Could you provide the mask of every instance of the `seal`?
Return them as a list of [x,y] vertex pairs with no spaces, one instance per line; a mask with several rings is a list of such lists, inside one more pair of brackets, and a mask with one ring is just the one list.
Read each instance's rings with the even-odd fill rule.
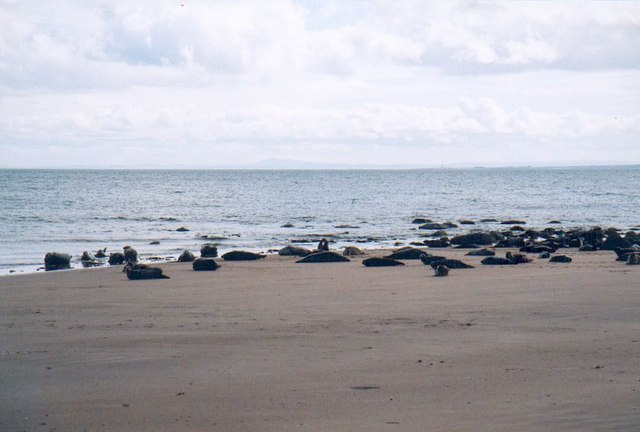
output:
[[201,257],[217,257],[218,255],[217,246],[216,246],[212,244],[205,244],[201,246],[201,248],[200,253]]
[[100,249],[96,252],[95,257],[98,258],[106,258],[106,248],[107,250],[106,246],[104,249]]
[[400,266],[404,266],[405,264],[399,261],[387,258],[372,257],[362,260],[362,264],[367,267],[379,267]]
[[472,250],[465,255],[470,256],[495,256],[495,252],[491,250],[487,249],[482,249],[478,250]]
[[516,264],[512,261],[506,258],[491,256],[493,257],[487,257],[482,260],[481,259],[481,264],[484,265],[514,265]]
[[317,263],[340,262],[349,262],[349,259],[335,252],[329,252],[325,251],[323,252],[319,252],[313,253],[299,260],[295,263]]
[[434,269],[441,265],[447,267],[450,269],[457,269],[474,268],[474,267],[459,260],[451,259],[441,259],[443,260],[438,260],[431,262],[430,266]]
[[125,260],[124,254],[120,252],[114,252],[109,255],[108,263],[111,265],[115,265],[124,264]]
[[329,244],[327,239],[326,238],[322,238],[319,243],[317,249],[319,251],[329,251]]
[[449,272],[449,268],[445,265],[439,265],[434,268],[435,274],[433,274],[437,277],[442,277],[447,276]]
[[292,245],[288,245],[279,250],[278,253],[281,256],[296,256],[303,257],[308,255],[312,253],[309,249],[302,247]]
[[194,254],[188,250],[184,250],[178,258],[177,261],[180,262],[192,262],[196,259]]
[[414,260],[420,259],[421,256],[427,252],[418,248],[405,247],[407,248],[402,248],[395,251],[389,255],[383,257],[389,259],[404,260],[409,260],[416,259]]
[[628,265],[640,265],[640,253],[629,253],[628,256],[626,263]]
[[123,249],[124,258],[125,262],[134,263],[138,262],[138,254],[136,250],[130,246],[124,246]]
[[51,271],[58,270],[67,269],[71,268],[70,263],[71,255],[64,253],[54,252],[50,252],[45,255],[44,259],[45,267],[45,271]]
[[556,263],[568,263],[572,262],[572,258],[569,257],[565,255],[558,255],[551,257],[549,260],[549,262]]
[[511,261],[515,264],[520,264],[532,262],[532,259],[531,259],[524,254],[515,254],[511,252],[507,252],[506,255],[506,259],[510,260]]
[[346,246],[343,252],[344,257],[345,256],[353,256],[366,255],[363,251],[358,248],[354,246]]
[[262,259],[266,258],[266,255],[251,252],[236,250],[238,251],[231,251],[222,255],[221,258],[226,261],[248,261]]
[[215,271],[220,267],[217,263],[213,258],[197,258],[192,262],[192,267],[194,271]]
[[421,262],[426,265],[431,265],[432,262],[446,259],[446,257],[442,256],[431,255],[426,253],[425,253],[420,256],[420,258]]
[[136,280],[159,279],[169,279],[169,276],[163,274],[163,270],[158,267],[151,267],[141,264],[133,264],[129,263],[124,266],[124,270],[122,270],[126,272],[128,280]]

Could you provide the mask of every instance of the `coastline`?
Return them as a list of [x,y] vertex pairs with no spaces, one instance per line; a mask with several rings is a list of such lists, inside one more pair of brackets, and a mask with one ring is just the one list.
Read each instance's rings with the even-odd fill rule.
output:
[[[640,422],[639,402],[640,267],[616,262],[612,251],[584,252],[562,249],[575,260],[569,264],[553,264],[535,257],[531,263],[514,266],[480,266],[480,257],[465,257],[466,250],[447,249],[444,254],[477,266],[473,269],[452,270],[447,278],[433,277],[433,271],[418,261],[409,261],[401,268],[365,268],[359,256],[348,263],[296,264],[295,258],[272,255],[256,262],[223,262],[216,272],[192,272],[190,263],[160,263],[170,280],[129,281],[118,267],[4,276],[0,289],[2,353],[0,359],[6,384],[0,400],[0,428],[10,430],[218,430],[222,431],[345,430],[633,430]],[[367,251],[368,256],[379,256],[381,251]]]

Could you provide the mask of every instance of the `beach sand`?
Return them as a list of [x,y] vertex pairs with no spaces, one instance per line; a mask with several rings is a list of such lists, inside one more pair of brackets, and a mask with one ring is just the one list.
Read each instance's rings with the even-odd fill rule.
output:
[[[224,262],[217,272],[192,272],[190,263],[162,264],[169,280],[129,281],[119,267],[0,277],[0,431],[569,431],[640,431],[640,267],[616,262],[614,252],[580,253],[566,250],[575,260],[569,264],[554,264],[535,258],[533,263],[507,267],[479,266],[480,257],[464,257],[476,269],[452,270],[448,277],[438,278],[419,261],[406,261],[406,268],[365,268],[358,257],[349,263],[296,264],[294,258],[273,256],[256,262]],[[449,257],[463,257],[464,251],[442,250]]]

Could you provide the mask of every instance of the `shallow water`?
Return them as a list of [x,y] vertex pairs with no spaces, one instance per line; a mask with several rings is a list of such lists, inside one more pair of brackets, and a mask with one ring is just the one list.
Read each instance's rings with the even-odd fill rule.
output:
[[[84,249],[93,252],[106,246],[107,252],[120,251],[123,245],[132,245],[144,256],[176,256],[185,248],[198,252],[204,236],[214,237],[221,251],[239,248],[264,251],[279,248],[292,241],[315,240],[320,236],[333,235],[336,242],[333,246],[356,243],[362,247],[390,246],[419,239],[421,234],[410,221],[419,215],[438,221],[491,218],[502,220],[509,218],[524,219],[530,227],[545,227],[550,220],[557,219],[566,227],[602,225],[626,229],[640,225],[640,166],[621,167],[470,169],[317,171],[77,170],[0,170],[0,274],[12,271],[33,271],[42,265],[44,255],[50,250],[73,254],[75,265]],[[496,228],[496,224],[479,224],[460,228]],[[186,226],[187,232],[175,231]]]

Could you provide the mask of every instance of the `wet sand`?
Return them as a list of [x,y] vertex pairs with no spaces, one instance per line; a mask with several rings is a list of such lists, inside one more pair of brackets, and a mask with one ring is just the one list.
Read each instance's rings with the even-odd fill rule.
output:
[[[224,262],[216,272],[192,272],[190,263],[162,264],[169,280],[129,281],[119,268],[80,270],[0,277],[0,430],[15,431],[420,431],[636,431],[640,429],[640,267],[616,262],[614,252],[579,253],[570,249],[571,264],[552,264],[536,258],[530,264],[500,267],[478,265],[482,257],[463,257],[476,269],[454,270],[445,278],[433,277],[433,271],[418,261],[406,261],[407,267],[365,268],[358,257],[349,263],[321,264],[294,264],[295,258],[271,256],[257,262]],[[450,257],[462,257],[464,251],[436,250]]]

